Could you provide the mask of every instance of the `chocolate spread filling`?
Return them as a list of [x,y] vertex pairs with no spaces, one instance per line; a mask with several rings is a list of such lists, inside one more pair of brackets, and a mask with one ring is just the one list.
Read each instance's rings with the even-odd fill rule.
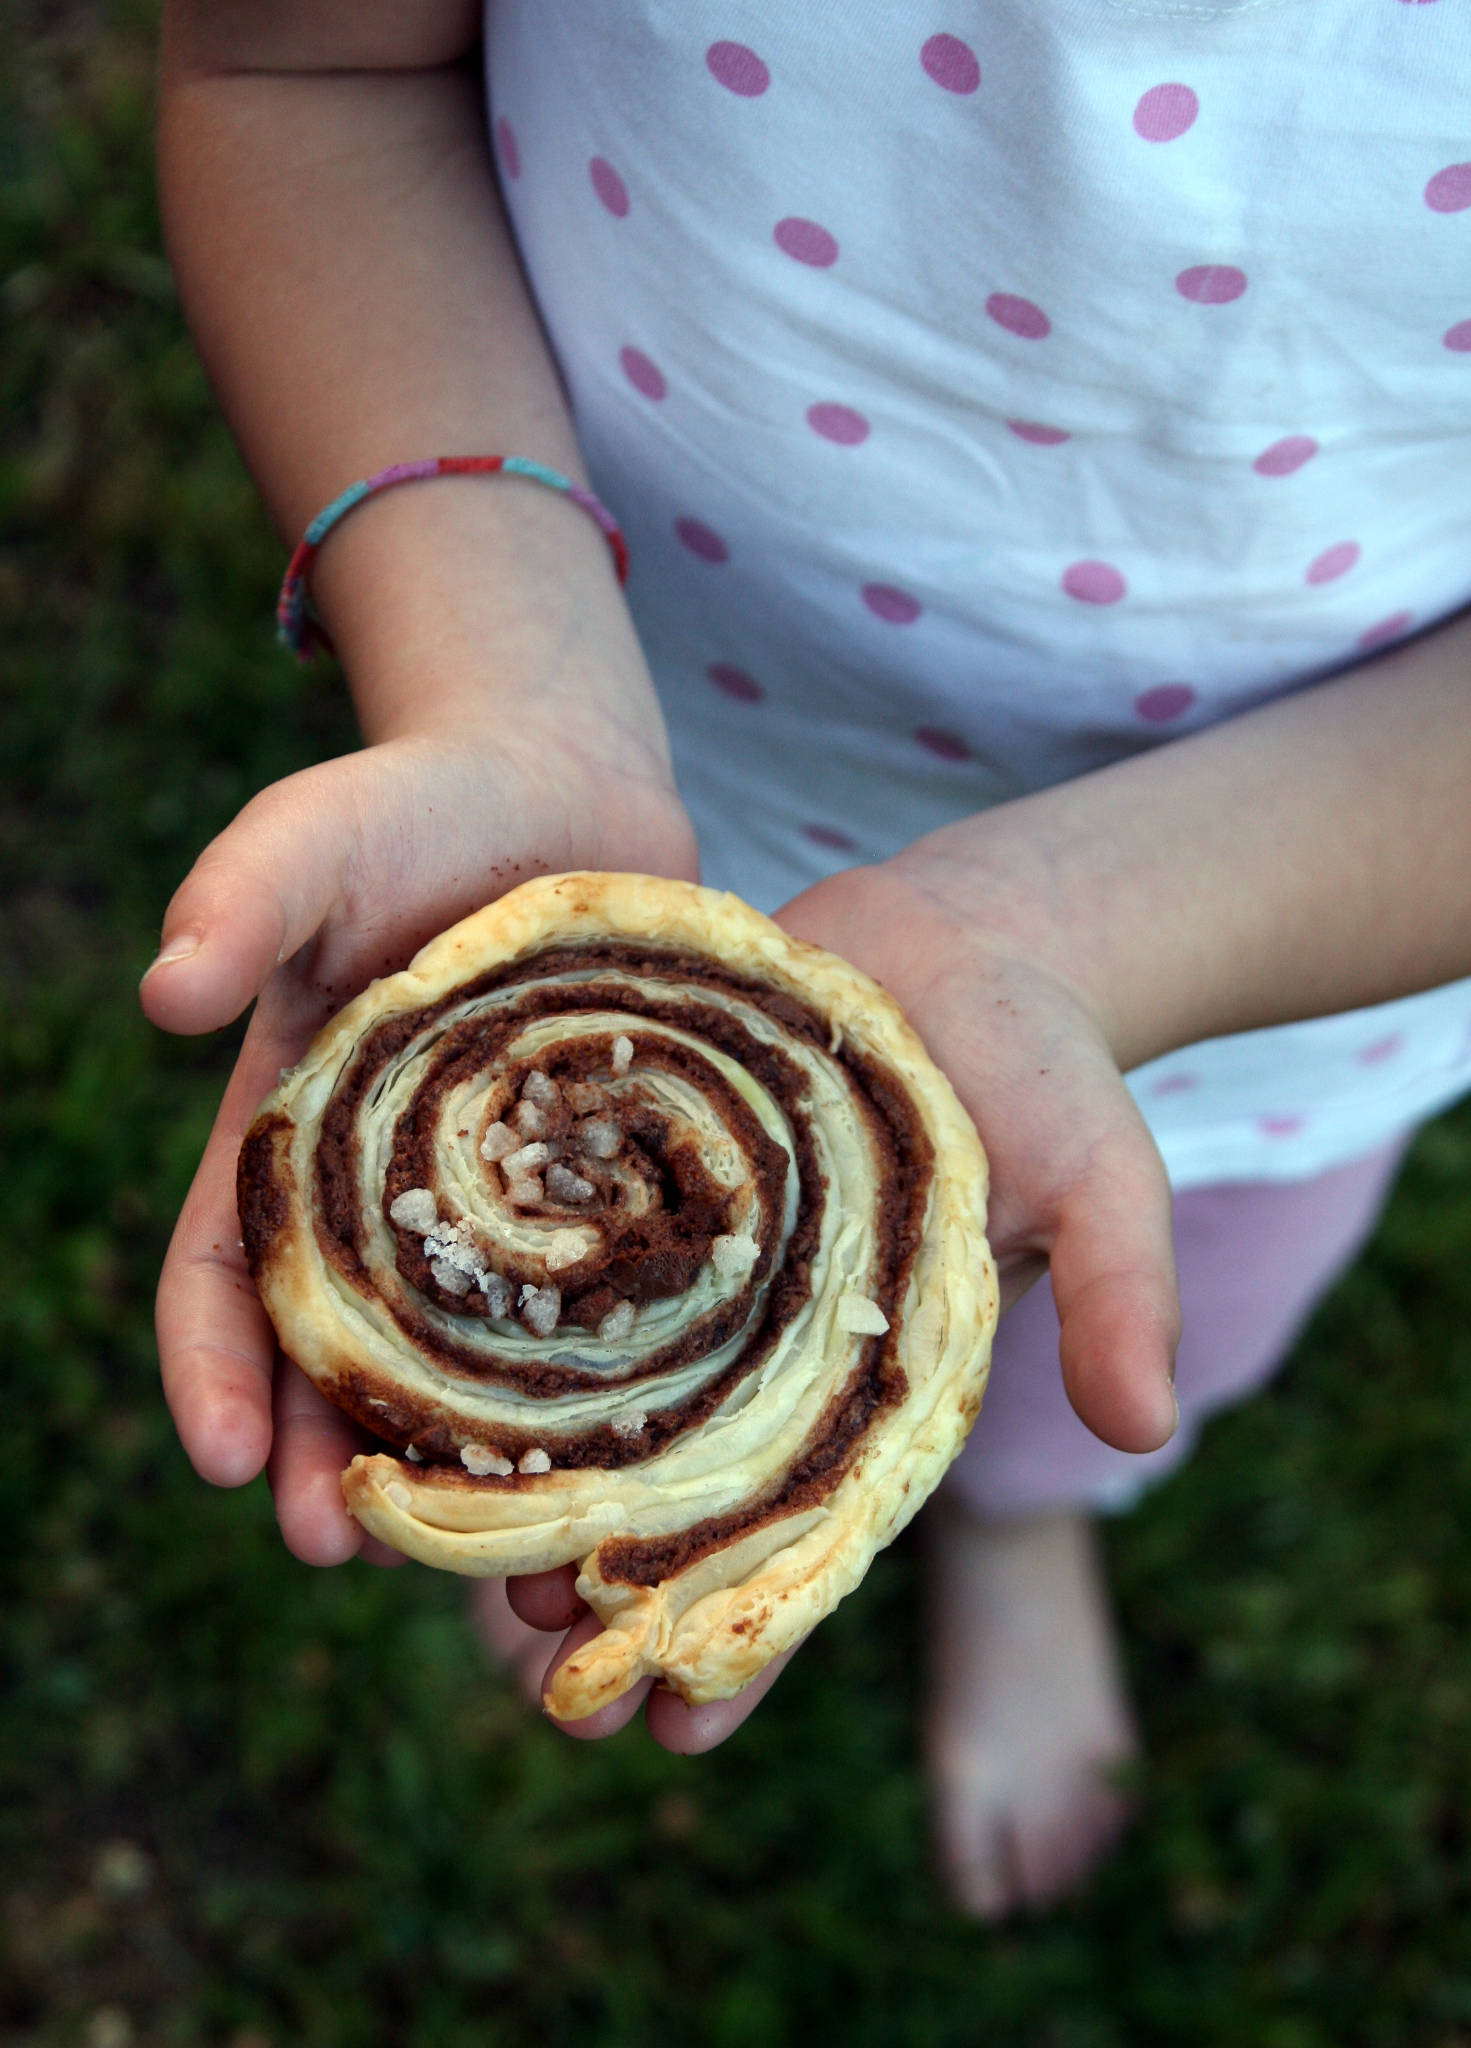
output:
[[275,1176],[274,1147],[278,1133],[289,1133],[293,1127],[290,1118],[278,1112],[253,1124],[243,1142],[237,1168],[237,1198],[247,1263],[254,1279],[269,1247],[289,1219],[289,1194]]
[[[586,1205],[542,1205],[539,1213],[558,1224],[597,1223],[600,1241],[569,1271],[560,1274],[563,1323],[590,1330],[623,1299],[640,1304],[684,1293],[709,1257],[712,1239],[732,1229],[733,1196],[709,1174],[693,1141],[673,1139],[668,1118],[649,1105],[633,1102],[617,1115],[626,1143],[621,1166],[642,1181],[650,1207],[642,1214],[620,1213],[617,1185],[609,1168],[596,1160],[578,1159],[577,1171],[592,1175],[596,1194]],[[512,1018],[470,1018],[444,1038],[432,1072],[398,1119],[384,1193],[384,1211],[408,1189],[436,1185],[436,1138],[446,1095],[494,1064],[501,1045],[524,1024],[525,1011]],[[683,1045],[649,1033],[637,1039],[636,1064],[680,1074],[705,1096],[747,1159],[763,1214],[780,1219],[787,1157],[737,1091],[702,1056]],[[398,1227],[398,1270],[415,1288],[453,1313],[486,1315],[484,1294],[450,1295],[435,1280],[420,1236]],[[541,1055],[540,1069],[553,1083],[575,1082],[607,1065],[607,1033]],[[527,1377],[527,1366],[456,1349],[456,1367],[470,1376],[503,1379],[537,1392],[551,1390]],[[544,1262],[496,1247],[497,1270],[514,1286],[544,1279]],[[563,1145],[575,1120],[565,1106],[545,1114],[545,1140]],[[426,1335],[444,1340],[417,1316],[407,1319],[395,1304],[395,1317],[418,1346]],[[339,1220],[355,1232],[359,1220],[353,1203]]]
[[664,1538],[611,1540],[599,1547],[599,1568],[605,1580],[640,1585],[657,1585],[714,1551],[780,1518],[787,1518],[821,1502],[844,1477],[875,1415],[902,1402],[909,1388],[896,1354],[900,1304],[920,1245],[933,1167],[933,1149],[907,1094],[878,1062],[851,1052],[844,1059],[865,1110],[881,1161],[877,1269],[882,1278],[873,1293],[891,1323],[887,1335],[866,1339],[853,1372],[827,1406],[789,1468],[771,1488],[724,1515],[709,1518]]
[[[610,1010],[676,1026],[726,1052],[761,1082],[789,1118],[800,1185],[798,1219],[760,1316],[738,1358],[681,1402],[649,1408],[636,1434],[600,1427],[563,1437],[495,1427],[496,1448],[513,1461],[533,1446],[550,1451],[554,1466],[614,1468],[641,1461],[710,1415],[743,1377],[757,1368],[811,1293],[810,1262],[819,1238],[826,1191],[804,1102],[805,1076],[796,1062],[696,995],[672,1001],[634,985],[649,977],[730,993],[767,1012],[789,1032],[828,1050],[827,1020],[794,998],[696,954],[606,942],[544,952],[505,964],[418,1011],[385,1021],[365,1038],[323,1117],[316,1155],[316,1233],[324,1255],[359,1292],[376,1293],[364,1262],[356,1193],[360,1112],[396,1058],[450,1009],[512,982],[521,987],[514,1004],[454,1024],[433,1051],[429,1071],[396,1127],[383,1207],[409,1188],[436,1185],[431,1139],[446,1092],[493,1062],[500,1047],[536,1016]],[[618,1539],[599,1551],[604,1576],[638,1584],[654,1584],[744,1533],[821,1501],[847,1470],[874,1415],[902,1400],[907,1386],[896,1356],[898,1309],[921,1236],[933,1165],[931,1145],[905,1088],[881,1063],[840,1044],[835,1053],[870,1131],[880,1168],[874,1297],[891,1321],[888,1335],[863,1342],[857,1365],[781,1481],[740,1508],[663,1539]],[[667,1121],[650,1105],[620,1112],[634,1164],[655,1196],[644,1215],[623,1217],[607,1202],[595,1214],[603,1245],[569,1273],[561,1322],[570,1324],[563,1354],[619,1300],[645,1301],[684,1291],[729,1221],[729,1195],[712,1180],[691,1143],[672,1140]],[[711,1102],[745,1157],[770,1227],[744,1289],[616,1379],[620,1386],[659,1378],[725,1344],[749,1318],[755,1293],[771,1276],[787,1161],[745,1102],[699,1054],[655,1034],[637,1034],[636,1062],[681,1071]],[[543,1398],[614,1382],[615,1376],[558,1359],[533,1362],[491,1356],[453,1342],[400,1296],[384,1303],[413,1345],[458,1376],[498,1381]],[[366,1366],[338,1396],[374,1432],[454,1464],[444,1478],[476,1488],[517,1485],[519,1480],[472,1479],[458,1470],[459,1426],[429,1403],[404,1403]],[[289,1194],[277,1172],[276,1139],[292,1122],[280,1113],[252,1128],[241,1154],[239,1181],[242,1227],[252,1271],[258,1270],[286,1217]],[[445,1296],[412,1232],[398,1230],[400,1274],[421,1292],[459,1312],[486,1313],[484,1295]],[[607,1066],[606,1032],[539,1053],[541,1070],[563,1083]],[[537,985],[572,971],[585,978],[551,987]],[[497,1266],[513,1282],[521,1277],[498,1251]]]
[[[539,1015],[610,1010],[647,1015],[714,1042],[757,1075],[782,1107],[793,1129],[803,1211],[820,1224],[823,1190],[808,1126],[802,1069],[778,1049],[764,1046],[735,1019],[707,1004],[655,1001],[625,983],[540,987],[532,981],[514,1007],[466,1020],[435,1049],[436,1065],[395,1127],[395,1160],[385,1180],[387,1202],[412,1185],[433,1185],[432,1130],[444,1090],[492,1061],[497,1049]],[[541,1399],[596,1387],[658,1378],[720,1348],[748,1321],[756,1293],[771,1271],[784,1195],[787,1157],[742,1098],[698,1053],[650,1034],[639,1041],[650,1064],[682,1070],[719,1109],[726,1128],[742,1147],[769,1229],[753,1271],[739,1293],[619,1374],[477,1350],[448,1336],[402,1294],[382,1303],[414,1347],[460,1377],[514,1386]],[[700,1269],[725,1218],[725,1199],[688,1145],[667,1165],[666,1185],[679,1199],[641,1218],[612,1223],[603,1255],[595,1252],[574,1273],[588,1276],[587,1300],[572,1322],[582,1328],[601,1299],[654,1298],[640,1291],[636,1254],[655,1262],[649,1280]],[[317,1238],[324,1255],[362,1294],[378,1296],[361,1256],[362,1219],[357,1203],[358,1115],[385,1066],[410,1041],[394,1020],[369,1036],[325,1112],[318,1147]],[[400,1271],[430,1296],[461,1312],[465,1304],[437,1288],[410,1233],[400,1232]],[[734,1378],[755,1368],[775,1340],[770,1301]],[[656,1153],[665,1143],[652,1116],[642,1126],[644,1145]],[[507,1278],[526,1279],[512,1260],[501,1259]],[[439,1071],[442,1046],[455,1066],[449,1075]],[[589,1046],[583,1071],[597,1065],[597,1042]],[[625,1443],[620,1463],[645,1451]],[[686,1428],[707,1411],[703,1406],[680,1424]]]

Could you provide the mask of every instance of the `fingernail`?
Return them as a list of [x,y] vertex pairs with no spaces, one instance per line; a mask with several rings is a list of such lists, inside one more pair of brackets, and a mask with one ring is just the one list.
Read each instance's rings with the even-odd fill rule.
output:
[[176,963],[192,956],[200,949],[201,941],[198,935],[185,933],[179,935],[162,948],[145,972],[144,979],[163,966]]

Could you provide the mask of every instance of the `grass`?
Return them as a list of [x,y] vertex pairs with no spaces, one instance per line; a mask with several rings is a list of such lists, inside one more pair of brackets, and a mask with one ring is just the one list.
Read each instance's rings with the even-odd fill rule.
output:
[[305,677],[273,646],[269,615],[281,557],[209,401],[159,254],[148,156],[150,7],[20,4],[0,24],[0,392],[10,427],[0,459],[4,990],[0,1002],[7,1239],[0,1331],[7,1418],[0,1594],[0,2038],[21,2048],[152,2048],[152,2044],[629,2048],[683,2038],[716,2048],[842,2038],[854,2048],[1142,2048],[1168,2043],[1296,2048],[1471,2048],[1471,1570],[1463,1529],[1471,1470],[1471,1117],[1462,1110],[1425,1132],[1375,1247],[1322,1312],[1275,1392],[1214,1426],[1192,1467],[1109,1532],[1131,1671],[1149,1739],[1137,1831],[1084,1900],[996,1934],[952,1916],[930,1874],[914,1745],[916,1554],[901,1543],[811,1645],[761,1714],[713,1761],[670,1759],[633,1730],[607,1745],[575,1747],[529,1719],[474,1654],[457,1585],[425,1571],[308,1573],[281,1550],[262,1487],[212,1494],[190,1475],[156,1389],[149,1316],[153,1276],[232,1053],[230,1039],[170,1044],[147,1031],[132,998],[169,890],[204,840],[262,783],[353,742],[331,675]]

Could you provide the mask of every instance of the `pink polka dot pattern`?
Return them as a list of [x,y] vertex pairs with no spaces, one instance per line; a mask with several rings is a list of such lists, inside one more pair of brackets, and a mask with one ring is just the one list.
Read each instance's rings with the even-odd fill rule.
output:
[[1093,560],[1083,560],[1072,564],[1062,574],[1061,587],[1066,593],[1078,601],[1101,606],[1110,605],[1121,600],[1127,593],[1126,580],[1118,569],[1109,563]]
[[1402,637],[1413,625],[1413,614],[1405,609],[1395,613],[1382,620],[1358,636],[1357,644],[1360,649],[1372,651]]
[[712,565],[722,564],[729,559],[729,549],[724,539],[705,523],[691,516],[680,516],[674,523],[675,536],[687,550],[701,560]]
[[947,729],[930,726],[922,726],[915,729],[913,737],[925,749],[939,758],[951,762],[967,761],[971,756],[971,748],[961,736]]
[[1357,542],[1346,541],[1331,546],[1317,556],[1305,571],[1304,580],[1311,585],[1320,585],[1337,579],[1352,570],[1360,559],[1361,549]]
[[933,82],[947,91],[962,96],[974,93],[982,82],[980,65],[971,47],[953,34],[937,33],[925,42],[920,53],[920,62],[925,72]]
[[919,602],[907,592],[892,586],[871,583],[863,586],[861,596],[869,611],[886,623],[901,625],[911,624],[919,618],[922,608]]
[[750,704],[762,701],[766,694],[765,687],[746,671],[732,664],[717,662],[707,667],[706,674],[711,683],[726,696],[736,701]]
[[522,166],[518,139],[510,120],[503,116],[496,123],[496,137],[501,162],[508,176],[513,179],[520,178]]
[[1199,102],[1196,94],[1187,84],[1163,83],[1145,91],[1136,105],[1132,118],[1134,130],[1142,139],[1154,143],[1170,142],[1183,134],[1194,124],[1199,112]]
[[1149,1091],[1150,1097],[1161,1098],[1191,1092],[1199,1085],[1197,1076],[1189,1072],[1181,1071],[1162,1076],[1151,1084]]
[[630,210],[630,200],[627,188],[621,176],[606,159],[596,156],[591,159],[588,167],[590,179],[596,196],[609,213],[619,218],[626,217]]
[[787,217],[778,223],[774,231],[774,238],[779,248],[795,260],[816,268],[830,267],[838,259],[839,247],[834,236],[818,223],[799,217]]
[[1307,1119],[1299,1113],[1263,1114],[1257,1118],[1257,1129],[1265,1136],[1271,1138],[1285,1138],[1296,1134],[1304,1128]]
[[868,419],[855,409],[836,403],[819,403],[810,407],[806,414],[807,424],[822,438],[843,446],[857,446],[867,439],[871,430]]
[[763,60],[750,47],[731,41],[716,41],[706,51],[706,66],[718,83],[737,96],[751,98],[764,94],[770,86],[770,72]]
[[803,836],[816,845],[826,849],[850,853],[856,851],[857,842],[850,834],[840,828],[817,822],[802,825]]
[[644,396],[655,401],[663,400],[668,390],[663,374],[647,355],[634,347],[625,347],[620,351],[619,362],[629,382]]
[[1006,424],[1010,432],[1018,438],[1033,445],[1042,446],[1054,446],[1063,444],[1071,438],[1068,432],[1042,423],[1018,420],[1008,420]]
[[1155,685],[1138,695],[1134,701],[1134,709],[1138,716],[1149,723],[1162,724],[1170,722],[1182,716],[1197,703],[1197,693],[1191,686],[1181,683]]
[[1404,1033],[1397,1031],[1385,1035],[1362,1048],[1356,1056],[1360,1064],[1370,1066],[1377,1065],[1393,1058],[1403,1050],[1407,1041]]
[[1442,213],[1459,212],[1471,207],[1471,161],[1449,165],[1438,172],[1429,180],[1424,189],[1424,201],[1432,210]]
[[1051,321],[1045,312],[1033,302],[1023,297],[1006,293],[994,293],[987,298],[985,309],[991,319],[1009,333],[1028,340],[1045,338],[1051,332]]
[[1265,477],[1282,477],[1295,473],[1317,454],[1320,444],[1310,435],[1291,435],[1278,440],[1262,451],[1252,464],[1253,470]]
[[1462,353],[1471,352],[1471,318],[1451,326],[1442,337],[1443,345],[1449,350]]
[[1202,264],[1185,269],[1175,278],[1175,286],[1180,295],[1193,303],[1211,305],[1230,303],[1241,296],[1247,289],[1246,274],[1238,268],[1228,265]]

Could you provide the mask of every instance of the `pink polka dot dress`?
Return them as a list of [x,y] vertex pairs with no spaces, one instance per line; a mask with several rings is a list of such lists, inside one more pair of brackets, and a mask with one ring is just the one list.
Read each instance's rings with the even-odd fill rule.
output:
[[[490,0],[486,54],[497,168],[526,268],[569,389],[594,481],[629,533],[632,603],[670,722],[681,784],[700,830],[707,878],[769,908],[841,865],[883,859],[937,825],[1160,744],[1368,659],[1471,603],[1471,19],[1458,0],[1080,0],[1000,7],[975,0],[824,0],[778,9],[751,0]],[[1368,1152],[1471,1087],[1471,983],[1373,1009],[1190,1047],[1130,1077],[1178,1186],[1309,1175]]]

